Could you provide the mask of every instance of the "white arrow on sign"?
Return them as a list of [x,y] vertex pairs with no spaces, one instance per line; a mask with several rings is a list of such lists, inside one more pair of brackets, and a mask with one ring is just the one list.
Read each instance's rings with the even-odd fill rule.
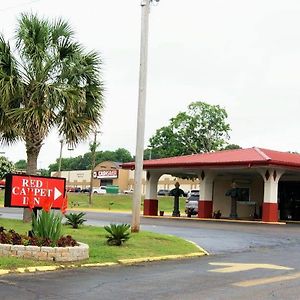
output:
[[62,194],[55,186],[54,191],[54,200],[55,200],[61,196]]
[[264,269],[283,270],[292,270],[295,268],[291,268],[277,265],[269,264],[258,264],[252,263],[254,264],[240,263],[215,263],[213,262],[208,264],[215,266],[224,266],[224,268],[220,268],[212,270],[208,270],[211,272],[226,273],[245,271],[256,269]]

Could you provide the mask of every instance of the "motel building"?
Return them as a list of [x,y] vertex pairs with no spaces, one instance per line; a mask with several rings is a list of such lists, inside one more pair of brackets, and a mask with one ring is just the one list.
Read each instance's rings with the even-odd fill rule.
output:
[[[146,173],[145,186],[144,215],[158,215],[158,201],[157,192],[161,178],[167,174],[171,174],[173,178],[185,176],[191,176],[198,177],[196,181],[200,192],[198,211],[198,218],[212,218],[214,211],[220,210],[223,218],[231,218],[233,201],[229,194],[232,188],[237,188],[239,192],[235,202],[235,209],[238,219],[259,220],[266,222],[277,222],[281,220],[300,220],[300,155],[296,154],[253,147],[253,148],[220,151],[216,152],[144,161],[143,168]],[[125,163],[121,165],[123,170],[134,170],[134,163]]]

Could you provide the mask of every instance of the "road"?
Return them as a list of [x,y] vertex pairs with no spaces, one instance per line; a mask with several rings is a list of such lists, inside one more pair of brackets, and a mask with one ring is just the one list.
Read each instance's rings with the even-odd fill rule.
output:
[[[135,266],[121,266],[106,268],[80,269],[47,273],[18,275],[8,275],[0,277],[0,299],[14,299],[21,294],[23,299],[180,299],[299,299],[300,291],[300,262],[299,258],[300,236],[300,225],[284,225],[240,224],[175,220],[142,218],[142,229],[177,235],[197,243],[213,254],[209,256],[196,259],[140,264]],[[90,224],[101,225],[113,222],[130,222],[130,214],[91,213],[86,214]],[[2,217],[21,217],[17,210],[13,212],[1,209]]]

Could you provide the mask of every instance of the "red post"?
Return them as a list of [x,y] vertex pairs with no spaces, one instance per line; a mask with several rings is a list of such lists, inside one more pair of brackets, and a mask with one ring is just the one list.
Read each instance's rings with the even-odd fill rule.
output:
[[209,200],[200,200],[198,204],[198,217],[201,218],[212,218],[213,202]]
[[276,203],[263,203],[262,217],[262,221],[265,222],[278,222],[278,204]]
[[157,216],[158,214],[158,200],[156,199],[145,199],[144,202],[144,207],[143,214],[146,215],[153,216]]

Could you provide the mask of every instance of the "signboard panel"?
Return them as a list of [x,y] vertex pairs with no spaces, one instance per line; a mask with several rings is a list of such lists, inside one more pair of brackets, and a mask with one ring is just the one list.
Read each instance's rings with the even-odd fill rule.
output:
[[29,202],[33,203],[35,208],[41,208],[47,203],[51,203],[52,208],[60,209],[65,203],[65,192],[66,180],[65,178],[36,176],[19,174],[8,174],[6,177],[5,200],[4,207],[30,207]]
[[104,179],[114,179],[118,178],[118,170],[99,170],[101,171],[97,171],[93,172],[93,178]]

